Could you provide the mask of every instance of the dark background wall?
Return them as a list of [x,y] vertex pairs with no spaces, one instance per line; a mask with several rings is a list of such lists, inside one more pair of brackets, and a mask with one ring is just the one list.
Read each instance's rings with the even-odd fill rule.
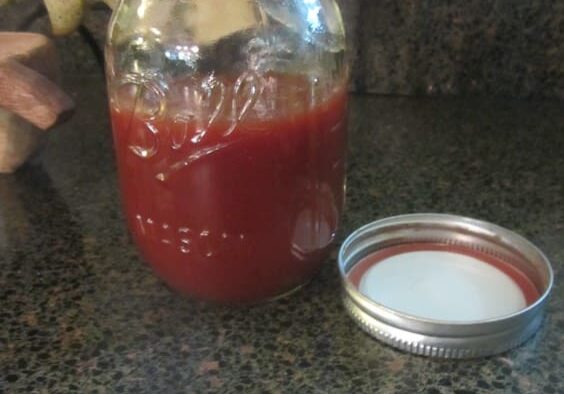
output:
[[[482,95],[527,98],[553,98],[564,99],[564,0],[338,0],[342,7],[349,35],[353,73],[351,87],[355,92],[394,95]],[[58,41],[66,73],[99,72],[95,59],[79,33]],[[17,0],[14,5],[0,9],[0,30],[16,30],[38,4],[38,0]],[[99,9],[89,13],[84,23],[101,43],[109,14],[107,10]],[[44,17],[31,23],[29,30],[48,32],[48,20]]]

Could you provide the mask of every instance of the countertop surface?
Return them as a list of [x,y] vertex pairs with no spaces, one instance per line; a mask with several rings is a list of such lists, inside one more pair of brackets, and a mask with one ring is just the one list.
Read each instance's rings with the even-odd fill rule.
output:
[[376,342],[359,329],[342,308],[335,252],[317,277],[302,291],[276,302],[248,308],[212,306],[188,300],[169,291],[140,259],[127,234],[120,207],[103,80],[98,75],[85,78],[67,79],[68,90],[75,95],[79,108],[72,120],[52,131],[40,166],[28,166],[14,175],[0,176],[0,393],[191,393],[210,392],[243,393],[560,393],[564,393],[564,289],[562,285],[564,252],[564,113],[561,102],[546,102],[476,99],[417,99],[382,97],[354,97],[351,104],[348,204],[344,220],[343,235],[374,219],[411,212],[440,212],[460,214],[487,220],[517,231],[537,244],[551,260],[556,272],[556,283],[542,328],[527,344],[500,356],[466,361],[441,361],[408,355]]

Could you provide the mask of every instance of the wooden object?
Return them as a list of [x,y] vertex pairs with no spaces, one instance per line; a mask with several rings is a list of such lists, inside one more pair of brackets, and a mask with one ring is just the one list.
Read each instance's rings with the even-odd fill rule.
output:
[[47,130],[70,116],[74,107],[73,101],[56,84],[60,78],[56,50],[53,43],[45,36],[33,33],[0,32],[0,172],[13,172],[31,156],[35,153],[45,137],[41,130]]

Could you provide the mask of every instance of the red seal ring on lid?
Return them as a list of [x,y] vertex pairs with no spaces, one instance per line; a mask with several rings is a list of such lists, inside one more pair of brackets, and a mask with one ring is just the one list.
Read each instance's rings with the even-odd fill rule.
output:
[[368,224],[351,234],[343,244],[339,254],[339,266],[344,288],[344,301],[347,311],[366,332],[392,346],[415,354],[448,358],[472,358],[500,353],[521,344],[534,334],[542,323],[543,310],[553,284],[553,272],[548,260],[541,251],[528,241],[514,232],[490,223],[457,216],[440,214],[413,214],[385,219]]

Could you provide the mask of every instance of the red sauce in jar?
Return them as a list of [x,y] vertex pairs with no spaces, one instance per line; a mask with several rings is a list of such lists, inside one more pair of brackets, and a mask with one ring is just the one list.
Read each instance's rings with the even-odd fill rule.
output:
[[[221,302],[253,302],[277,296],[293,289],[310,279],[319,269],[335,236],[344,199],[346,132],[346,91],[343,87],[322,100],[314,101],[305,79],[270,75],[261,89],[262,96],[292,92],[288,96],[276,99],[276,111],[269,110],[268,101],[235,102],[229,92],[234,84],[224,83],[220,98],[211,98],[212,93],[200,94],[200,105],[207,106],[209,116],[203,124],[196,116],[178,116],[174,102],[151,120],[124,106],[111,108],[121,190],[129,228],[142,254],[161,278],[178,291],[203,299]],[[241,111],[235,123],[229,108],[242,108],[252,102],[252,110]],[[176,91],[185,93],[190,90],[184,87]],[[217,107],[226,111],[210,111]]]

